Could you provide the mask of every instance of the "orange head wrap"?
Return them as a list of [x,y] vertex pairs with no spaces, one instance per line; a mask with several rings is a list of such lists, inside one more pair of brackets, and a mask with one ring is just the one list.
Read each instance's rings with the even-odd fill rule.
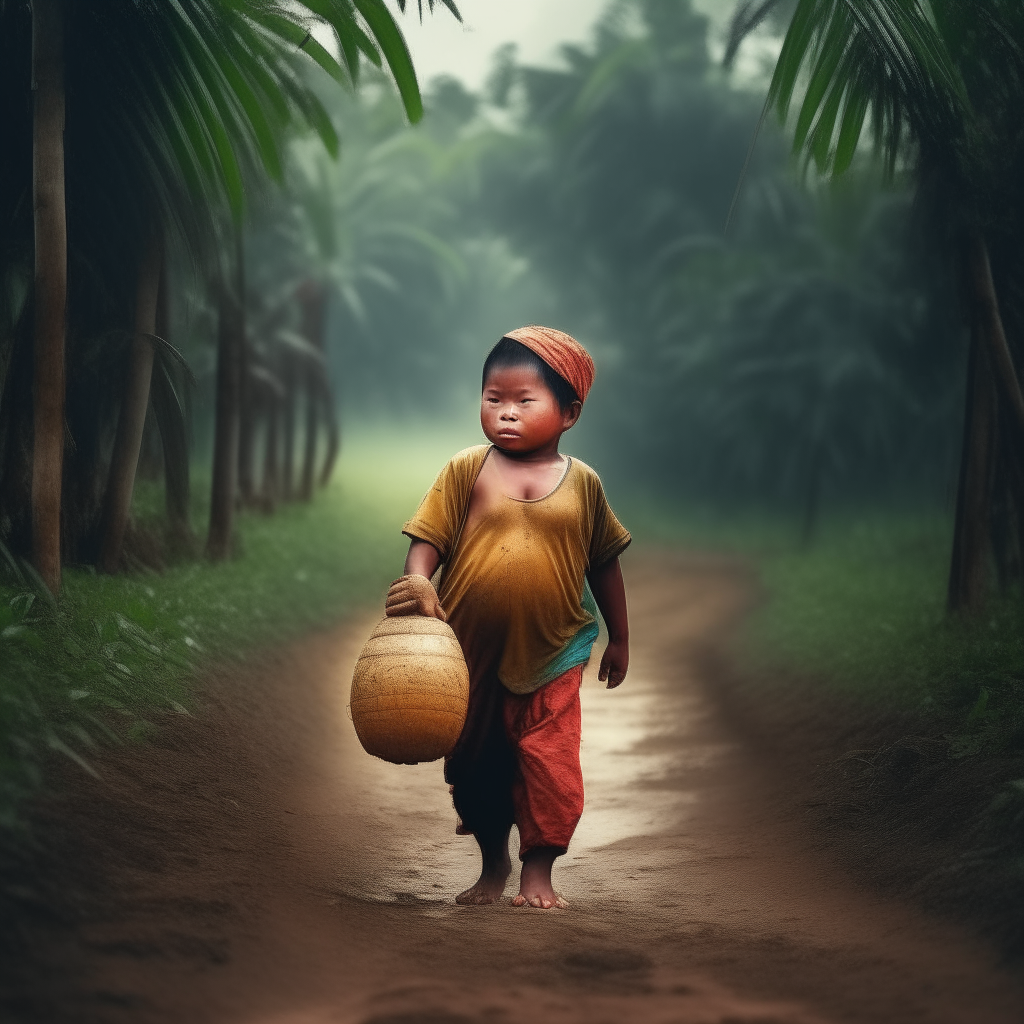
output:
[[532,324],[512,331],[503,336],[518,342],[531,350],[568,382],[575,392],[581,403],[585,401],[594,380],[595,370],[592,358],[583,346],[570,335],[558,330]]

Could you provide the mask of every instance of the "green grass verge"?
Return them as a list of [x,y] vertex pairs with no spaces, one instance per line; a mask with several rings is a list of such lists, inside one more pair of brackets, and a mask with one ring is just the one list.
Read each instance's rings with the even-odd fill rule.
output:
[[[352,609],[382,600],[388,582],[400,573],[406,542],[399,532],[443,461],[458,445],[435,439],[417,442],[373,438],[350,441],[333,482],[310,504],[283,505],[272,517],[250,512],[239,518],[236,557],[217,566],[198,559],[159,572],[104,577],[76,567],[65,571],[63,599],[55,606],[22,586],[0,585],[0,825],[17,827],[19,801],[43,782],[47,763],[56,755],[71,758],[86,770],[98,745],[146,735],[159,714],[187,712],[198,666],[206,659],[236,658],[335,622]],[[153,511],[154,493],[140,486],[136,512],[145,520]]]
[[[673,517],[650,504],[646,509],[623,509],[638,538],[729,551],[749,557],[758,569],[765,599],[745,623],[736,650],[741,670],[737,684],[750,711],[785,726],[772,709],[810,702],[826,715],[817,722],[827,732],[833,715],[836,735],[853,723],[857,745],[866,749],[841,772],[848,788],[831,794],[845,807],[872,808],[859,819],[850,841],[883,857],[877,834],[904,835],[892,856],[937,900],[959,899],[958,910],[976,915],[1009,952],[1024,949],[1019,917],[1007,910],[1024,892],[1024,602],[1019,595],[992,598],[983,613],[972,619],[950,618],[944,608],[952,525],[947,517],[924,514],[841,515],[829,518],[814,545],[801,549],[792,523],[762,519],[715,521],[707,516]],[[930,854],[906,846],[908,833],[927,845],[938,835],[938,848]],[[896,820],[918,822],[909,833],[899,831]],[[920,863],[930,865],[925,877],[914,876]]]
[[748,670],[784,680],[788,668],[847,698],[916,713],[924,730],[942,731],[958,754],[1024,749],[1024,605],[1019,597],[994,597],[981,616],[968,620],[946,616],[945,598],[952,525],[948,516],[926,512],[837,514],[825,520],[813,545],[799,546],[793,522],[764,515],[718,517],[694,512],[681,516],[652,501],[622,506],[637,539],[729,551],[750,558],[757,566],[766,599],[746,624],[739,650]]
[[945,615],[945,589],[951,525],[943,516],[888,516],[831,521],[816,545],[806,550],[777,551],[761,558],[762,579],[768,599],[748,625],[748,651],[777,668],[793,665],[845,693],[876,705],[888,704],[917,713],[924,729],[940,730],[958,755],[1024,749],[1024,635],[1020,629],[1022,606],[1018,597],[994,598],[982,616],[969,621]]

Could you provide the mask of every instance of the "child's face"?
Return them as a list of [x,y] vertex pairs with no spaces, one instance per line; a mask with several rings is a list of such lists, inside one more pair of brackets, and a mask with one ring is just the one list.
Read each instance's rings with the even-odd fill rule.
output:
[[555,443],[563,432],[573,426],[578,419],[581,407],[579,403],[574,403],[570,409],[563,413],[555,397],[536,370],[530,367],[500,367],[491,372],[484,385],[481,403],[481,425],[488,440],[502,450],[515,453],[529,453]]

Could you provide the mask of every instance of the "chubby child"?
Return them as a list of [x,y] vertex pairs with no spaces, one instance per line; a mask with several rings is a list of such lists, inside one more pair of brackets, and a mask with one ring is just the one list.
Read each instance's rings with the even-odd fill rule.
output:
[[[389,588],[387,615],[430,614],[450,623],[466,655],[471,683],[467,722],[444,768],[460,820],[458,832],[475,836],[483,859],[479,881],[456,898],[460,904],[488,905],[501,899],[511,868],[507,844],[513,822],[520,835],[521,883],[513,904],[547,909],[568,906],[551,884],[554,859],[565,853],[582,812],[584,795],[580,759],[582,673],[598,635],[598,608],[610,633],[598,675],[612,689],[625,679],[629,654],[625,593],[618,558],[631,539],[608,505],[599,477],[588,465],[559,453],[560,436],[577,422],[594,377],[594,364],[583,346],[564,332],[532,325],[509,333],[490,351],[483,368],[481,424],[489,443],[460,451],[443,469],[403,532],[411,539],[404,575]],[[443,565],[437,591],[429,581]]]

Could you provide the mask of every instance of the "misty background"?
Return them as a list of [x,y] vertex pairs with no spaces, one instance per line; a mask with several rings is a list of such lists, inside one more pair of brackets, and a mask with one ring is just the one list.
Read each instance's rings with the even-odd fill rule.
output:
[[[595,355],[599,375],[581,423],[562,445],[598,468],[615,493],[681,500],[693,511],[769,511],[786,516],[809,539],[823,507],[907,506],[952,507],[964,362],[963,330],[943,268],[929,266],[927,236],[915,222],[909,191],[881,179],[868,154],[836,183],[819,180],[799,164],[772,118],[757,128],[782,25],[770,22],[747,41],[733,70],[720,66],[726,7],[669,0],[619,0],[610,4],[560,4],[546,34],[542,5],[521,5],[500,15],[467,7],[465,28],[443,11],[404,24],[424,85],[426,115],[410,129],[394,88],[383,75],[367,78],[356,96],[333,88],[322,96],[343,138],[340,160],[333,161],[316,139],[296,138],[289,147],[286,187],[259,202],[245,236],[251,342],[273,350],[283,327],[301,333],[300,312],[283,308],[304,281],[325,289],[325,352],[346,433],[390,427],[416,434],[434,426],[476,444],[479,373],[485,353],[504,332],[528,322],[550,323],[579,337]],[[201,380],[196,402],[196,443],[205,446],[214,367],[213,347],[193,304],[178,339]],[[487,54],[480,45],[518,27],[532,43],[505,42]]]

